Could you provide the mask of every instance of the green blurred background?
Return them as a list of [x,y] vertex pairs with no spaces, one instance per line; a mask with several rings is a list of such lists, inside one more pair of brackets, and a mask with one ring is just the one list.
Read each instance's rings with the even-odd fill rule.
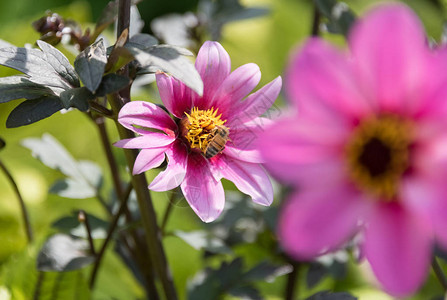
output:
[[[26,299],[18,287],[5,292],[5,287],[21,276],[23,281],[27,281],[27,268],[34,268],[33,256],[48,235],[55,232],[49,226],[55,220],[80,208],[104,218],[104,212],[95,199],[74,200],[62,198],[48,193],[48,189],[55,180],[64,176],[60,173],[46,167],[32,157],[30,151],[19,144],[24,137],[41,137],[46,131],[55,137],[78,159],[92,160],[98,163],[105,172],[105,191],[111,187],[107,166],[96,128],[86,116],[78,111],[72,111],[64,115],[57,113],[51,117],[29,126],[13,129],[5,129],[7,115],[18,103],[14,102],[0,105],[0,137],[6,140],[7,146],[0,153],[0,158],[9,168],[17,182],[27,204],[38,241],[34,247],[26,248],[26,239],[22,226],[19,207],[12,189],[4,175],[0,172],[0,299],[9,299],[5,296],[8,292],[15,299]],[[225,25],[221,42],[231,56],[233,69],[250,61],[259,65],[263,75],[261,84],[265,84],[284,72],[288,57],[292,50],[308,37],[312,21],[313,7],[311,0],[248,0],[242,2],[248,6],[267,6],[271,13],[259,18],[235,22]],[[18,46],[34,42],[39,36],[31,26],[32,21],[42,17],[48,8],[64,17],[75,19],[85,28],[92,27],[108,0],[75,1],[69,0],[1,0],[0,5],[0,38]],[[94,299],[134,299],[142,296],[143,292],[130,274],[112,251],[108,251],[105,262],[100,272]],[[184,298],[187,280],[203,267],[201,254],[176,237],[166,237],[165,244],[179,292]],[[445,15],[441,1],[413,0],[405,2],[415,10],[422,20],[430,37],[439,40]],[[138,5],[141,14],[146,23],[145,32],[149,30],[148,25],[153,18],[171,12],[184,12],[195,9],[198,0],[169,0],[165,1],[145,0]],[[361,299],[392,299],[373,287],[370,271],[364,266],[350,268],[345,284]],[[168,227],[186,231],[205,227],[188,207],[175,208]],[[243,255],[248,265],[253,264],[269,254],[261,249],[248,245],[235,250]],[[280,278],[271,284],[267,283],[261,288],[268,299],[281,299],[285,278]],[[438,285],[432,277],[416,299],[427,299],[432,295],[442,293]],[[360,0],[344,1],[360,16],[369,6],[380,1]],[[165,209],[168,196],[164,193],[152,193],[157,212],[161,214]],[[345,40],[339,36],[324,34],[325,37],[342,46]],[[144,90],[136,99],[153,100],[153,93]],[[318,288],[332,288],[335,284],[328,278]],[[112,124],[108,124],[113,142],[118,139]],[[124,166],[124,158],[120,150],[116,148],[115,153]],[[0,77],[12,74],[10,70],[0,68]],[[157,172],[148,172],[149,181]],[[73,62],[75,56],[64,51]],[[282,97],[277,104],[282,106],[285,101]],[[122,168],[123,177],[126,171]]]

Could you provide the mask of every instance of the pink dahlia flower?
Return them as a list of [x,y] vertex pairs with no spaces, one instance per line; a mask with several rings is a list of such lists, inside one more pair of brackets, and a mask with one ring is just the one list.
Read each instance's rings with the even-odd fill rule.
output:
[[273,199],[273,192],[270,180],[262,166],[260,155],[254,145],[266,119],[258,117],[269,109],[279,94],[282,84],[281,77],[277,78],[243,100],[259,83],[261,75],[258,65],[246,64],[231,72],[230,56],[218,42],[206,42],[199,51],[195,65],[204,83],[203,96],[200,96],[181,82],[163,73],[157,74],[156,79],[162,102],[173,117],[163,109],[149,102],[136,101],[126,104],[119,113],[118,121],[125,127],[139,134],[138,137],[119,141],[115,145],[119,147],[141,149],[134,166],[133,173],[138,174],[161,165],[167,155],[167,168],[152,181],[148,188],[154,191],[167,191],[180,185],[183,194],[193,210],[205,222],[210,222],[216,219],[223,210],[225,200],[223,187],[221,182],[222,178],[232,181],[240,191],[250,196],[254,202],[263,205],[270,205]]
[[379,281],[389,293],[400,296],[414,292],[423,282],[429,267],[434,239],[447,248],[447,57],[443,50],[432,51],[428,48],[423,28],[416,15],[404,5],[393,4],[377,8],[355,25],[349,36],[349,52],[340,51],[318,38],[311,39],[292,58],[286,78],[286,91],[297,113],[281,120],[268,129],[260,140],[261,153],[265,159],[267,168],[281,180],[299,188],[284,206],[279,220],[279,236],[284,249],[296,258],[306,260],[339,247],[359,231],[363,231],[362,250]]

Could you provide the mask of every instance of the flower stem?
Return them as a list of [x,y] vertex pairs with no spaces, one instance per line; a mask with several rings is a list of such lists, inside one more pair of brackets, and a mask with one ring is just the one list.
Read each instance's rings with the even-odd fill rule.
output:
[[24,200],[12,175],[0,159],[0,167],[10,182],[13,188],[19,202],[20,206],[26,234],[28,241],[28,243],[32,243],[34,239],[33,238],[33,233],[30,221],[29,216]]
[[39,271],[38,274],[37,282],[36,283],[33,296],[33,300],[37,300],[40,298],[41,290],[45,275],[45,272],[41,271]]
[[[148,248],[149,255],[160,280],[162,284],[166,299],[171,300],[177,299],[177,295],[170,270],[168,265],[161,238],[161,232],[157,224],[157,218],[149,191],[147,187],[148,183],[144,174],[141,174],[132,176],[132,184],[136,193],[138,203],[140,210],[146,241]],[[129,28],[130,20],[130,10],[131,0],[119,0],[118,23],[117,37],[119,37],[123,31]],[[124,104],[130,101],[130,88],[128,87],[120,92],[120,94],[113,94],[110,98],[110,103],[113,112],[117,114]],[[129,169],[132,169],[138,154],[137,150],[126,149],[124,151]],[[116,122],[116,125],[121,139],[130,138],[135,137],[132,132],[126,129]],[[128,69],[124,69],[123,74],[128,76]]]
[[86,214],[84,210],[80,210],[78,213],[78,220],[82,223],[83,223],[87,232],[88,240],[90,248],[91,254],[96,257],[96,253],[94,245],[93,240],[91,233],[91,229],[87,214]]
[[103,148],[106,155],[112,178],[113,183],[118,199],[122,200],[123,190],[121,180],[119,176],[119,172],[117,163],[114,156],[110,145],[111,145],[110,139],[109,139],[105,125],[105,119],[102,117],[98,117],[96,118],[92,117],[92,118],[97,126],[100,136]]
[[[89,284],[91,290],[92,288],[93,290],[100,264],[102,260],[102,258],[109,243],[118,224],[118,221],[121,216],[127,208],[127,201],[129,197],[126,197],[121,203],[118,211],[115,215],[112,221],[108,230],[106,238],[103,244],[96,257],[95,264],[94,264],[90,279],[90,283]],[[131,188],[130,190],[129,188],[129,194],[130,192]]]
[[447,292],[447,281],[444,273],[436,258],[437,257],[433,257],[432,264],[432,268],[439,282],[440,283],[444,290],[444,292]]
[[292,272],[288,274],[285,293],[285,300],[289,300],[298,299],[297,294],[298,296],[298,286],[297,282],[299,276],[300,264],[295,262],[293,263],[292,264],[293,268]]
[[[117,38],[119,38],[123,31],[127,29],[129,29],[130,23],[130,14],[131,0],[119,0],[118,22],[117,31]],[[119,93],[123,100],[123,103],[126,103],[130,101],[130,85],[120,91]],[[128,76],[129,70],[127,65],[122,69],[122,74]],[[127,35],[127,38],[126,43],[129,37]]]
[[99,114],[105,117],[113,119],[117,117],[115,116],[114,116],[113,112],[107,108],[96,102],[92,101],[90,103],[89,101],[90,107],[90,108]]
[[161,227],[161,231],[163,236],[165,235],[166,231],[167,222],[174,206],[173,200],[174,202],[177,194],[173,191],[169,199],[162,221]]
[[[144,174],[140,174],[132,176],[132,183],[136,193],[141,215],[143,227],[145,231],[145,236],[150,256],[156,271],[160,279],[167,299],[177,299],[177,294],[173,282],[171,273],[169,268],[161,239],[161,232],[157,224],[157,218],[149,191],[147,187],[148,185],[146,178]],[[129,168],[132,169],[138,153],[136,150],[130,149],[126,149],[124,150],[127,162]],[[134,137],[134,134],[117,123],[118,130],[121,138],[124,139]]]
[[319,36],[319,32],[320,22],[321,16],[318,8],[316,4],[314,4],[314,12],[312,24],[311,35],[315,37]]

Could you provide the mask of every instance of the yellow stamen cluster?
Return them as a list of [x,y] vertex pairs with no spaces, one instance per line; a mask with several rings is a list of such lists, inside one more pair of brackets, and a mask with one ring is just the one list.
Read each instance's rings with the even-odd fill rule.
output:
[[346,148],[346,155],[349,171],[351,178],[358,187],[372,194],[377,197],[390,201],[396,199],[399,182],[403,174],[409,168],[409,147],[411,143],[412,133],[412,125],[407,121],[392,115],[385,115],[364,120],[354,131]]
[[196,107],[191,110],[190,114],[185,113],[186,115],[185,123],[184,125],[186,130],[184,133],[185,138],[189,141],[191,149],[192,148],[200,149],[204,154],[209,141],[208,137],[215,127],[223,125],[227,120],[221,120],[221,114],[217,115],[218,109],[214,110],[213,108],[206,110],[200,110]]

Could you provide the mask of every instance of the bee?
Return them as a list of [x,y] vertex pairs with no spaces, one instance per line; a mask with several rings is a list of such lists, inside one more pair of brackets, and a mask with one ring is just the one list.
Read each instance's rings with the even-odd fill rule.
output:
[[229,138],[229,130],[227,127],[223,126],[216,126],[210,133],[207,137],[206,139],[208,143],[205,150],[205,158],[209,159],[213,157],[224,150],[225,146],[226,143]]

